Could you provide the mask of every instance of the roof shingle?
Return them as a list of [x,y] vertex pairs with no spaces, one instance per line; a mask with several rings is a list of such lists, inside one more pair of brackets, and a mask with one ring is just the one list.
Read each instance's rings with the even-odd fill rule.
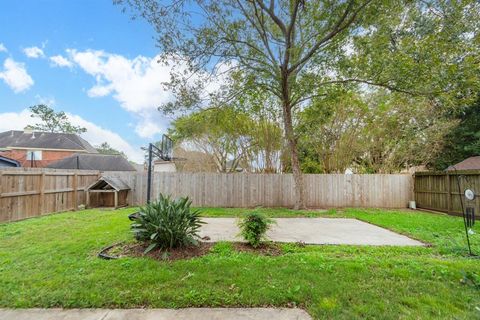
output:
[[63,169],[97,170],[102,171],[137,171],[126,159],[119,155],[91,154],[77,153],[65,158],[50,164],[47,166],[48,168]]
[[466,159],[454,165],[448,167],[447,169],[448,171],[457,170],[479,170],[480,168],[480,156],[474,156]]
[[44,132],[28,132],[12,130],[0,133],[0,148],[27,148],[44,149],[67,150],[73,150],[84,151],[88,153],[98,153],[98,151],[85,140],[77,135],[75,134]]

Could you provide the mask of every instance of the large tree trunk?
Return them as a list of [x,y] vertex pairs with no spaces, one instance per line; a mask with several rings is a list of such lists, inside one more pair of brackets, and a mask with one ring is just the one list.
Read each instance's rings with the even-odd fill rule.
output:
[[297,145],[297,140],[294,133],[293,129],[291,107],[288,101],[283,101],[283,116],[286,138],[286,139],[290,153],[292,171],[294,179],[295,189],[295,202],[294,209],[297,210],[302,209],[306,209],[306,203],[304,186],[303,175],[300,168],[300,164],[298,156]]

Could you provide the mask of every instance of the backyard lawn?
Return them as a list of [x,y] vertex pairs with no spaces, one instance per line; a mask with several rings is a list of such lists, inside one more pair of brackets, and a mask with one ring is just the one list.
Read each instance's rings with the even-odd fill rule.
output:
[[[217,243],[207,255],[189,260],[166,262],[145,258],[123,258],[116,260],[103,260],[96,257],[101,248],[122,241],[131,241],[130,222],[126,217],[136,209],[125,209],[114,211],[89,210],[58,214],[0,225],[0,307],[14,307],[18,308],[41,307],[87,308],[92,307],[154,307],[161,308],[235,306],[296,306],[304,308],[316,319],[330,319],[374,318],[383,319],[453,319],[480,318],[480,261],[464,257],[466,250],[461,218],[417,212],[352,209],[322,212],[279,209],[260,209],[267,215],[273,217],[318,216],[357,218],[432,244],[428,247],[304,246],[293,244],[280,245],[284,254],[275,257],[236,252],[230,243]],[[248,211],[244,209],[203,209],[204,216],[238,216]],[[478,252],[480,248],[478,240],[473,248]]]

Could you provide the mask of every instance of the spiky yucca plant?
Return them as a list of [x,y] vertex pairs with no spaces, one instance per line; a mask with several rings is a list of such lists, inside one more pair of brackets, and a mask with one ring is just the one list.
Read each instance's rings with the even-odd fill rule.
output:
[[139,214],[135,216],[134,221],[131,226],[133,232],[136,239],[140,241],[151,242],[144,252],[147,253],[156,248],[161,249],[168,249],[198,244],[197,243],[199,229],[203,223],[200,219],[200,211],[190,209],[191,201],[186,197],[173,200],[168,196],[160,195],[159,199],[150,203],[145,206],[140,208]]

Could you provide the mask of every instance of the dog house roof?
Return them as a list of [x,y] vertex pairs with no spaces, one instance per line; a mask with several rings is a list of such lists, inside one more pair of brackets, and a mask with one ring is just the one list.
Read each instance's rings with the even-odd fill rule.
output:
[[132,189],[131,188],[127,183],[120,178],[116,177],[101,177],[101,178],[92,184],[86,189],[89,190],[111,190],[113,189],[117,191],[128,190]]

